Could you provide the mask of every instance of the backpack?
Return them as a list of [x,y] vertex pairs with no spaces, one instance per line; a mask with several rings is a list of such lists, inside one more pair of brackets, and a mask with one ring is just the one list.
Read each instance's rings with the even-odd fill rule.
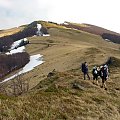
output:
[[104,67],[101,69],[101,76],[104,77],[108,77],[108,68]]
[[94,68],[92,72],[92,74],[96,74],[94,75],[98,74],[98,73],[97,69]]
[[94,70],[94,74],[97,74],[99,72],[96,70]]

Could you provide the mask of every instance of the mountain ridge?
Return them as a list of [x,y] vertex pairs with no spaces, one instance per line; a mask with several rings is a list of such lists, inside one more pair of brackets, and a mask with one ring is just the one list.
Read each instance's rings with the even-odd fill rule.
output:
[[[17,28],[15,28],[16,30],[15,32],[12,32],[5,35],[5,36],[7,35],[8,36],[14,34],[18,34],[19,32],[23,32],[23,33],[28,30],[30,34],[29,33],[29,37],[31,33],[31,36],[35,34],[36,32],[35,33],[36,29],[35,27],[37,24],[41,24],[43,26],[42,28],[43,30],[41,31],[44,31],[47,35],[47,29],[54,28],[60,28],[67,29],[67,28],[71,29],[75,29],[87,32],[92,34],[99,35],[104,39],[107,40],[107,39],[112,42],[120,44],[120,34],[116,32],[111,31],[101,27],[89,24],[81,24],[77,23],[65,22],[61,24],[55,23],[56,22],[46,21],[35,21],[31,23],[26,25],[23,25]],[[4,33],[3,32],[2,30],[0,34]],[[9,29],[8,33],[10,31]],[[12,30],[14,31],[14,29]],[[4,37],[3,35],[2,37]]]

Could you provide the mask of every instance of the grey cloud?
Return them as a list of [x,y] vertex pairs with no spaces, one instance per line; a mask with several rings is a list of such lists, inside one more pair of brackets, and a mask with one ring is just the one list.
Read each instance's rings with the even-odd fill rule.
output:
[[0,17],[1,15],[0,24],[0,29],[9,28],[9,27],[18,26],[22,24],[25,24],[31,22],[35,20],[43,19],[46,20],[48,19],[47,16],[49,8],[46,7],[42,1],[41,4],[39,0],[12,0],[10,5],[12,6],[6,7],[8,6],[4,7],[6,6],[0,8]]

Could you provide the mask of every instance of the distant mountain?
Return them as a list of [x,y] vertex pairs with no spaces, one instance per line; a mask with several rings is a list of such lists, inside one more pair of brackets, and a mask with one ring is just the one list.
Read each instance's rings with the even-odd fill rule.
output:
[[70,28],[74,28],[75,29],[84,31],[90,33],[97,35],[99,35],[104,39],[108,39],[113,42],[115,43],[119,43],[120,45],[120,34],[109,30],[105,29],[104,28],[93,25],[87,24],[80,24],[68,22],[66,22],[62,24],[64,26]]

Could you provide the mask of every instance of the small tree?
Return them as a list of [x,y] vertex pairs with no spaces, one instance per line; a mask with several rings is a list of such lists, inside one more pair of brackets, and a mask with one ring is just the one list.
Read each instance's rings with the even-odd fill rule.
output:
[[6,83],[4,83],[0,84],[0,93],[5,94],[11,96],[18,96],[28,91],[29,89],[29,80],[27,79],[26,81],[23,77],[23,75],[18,75],[16,78],[9,83],[8,82],[6,86]]

